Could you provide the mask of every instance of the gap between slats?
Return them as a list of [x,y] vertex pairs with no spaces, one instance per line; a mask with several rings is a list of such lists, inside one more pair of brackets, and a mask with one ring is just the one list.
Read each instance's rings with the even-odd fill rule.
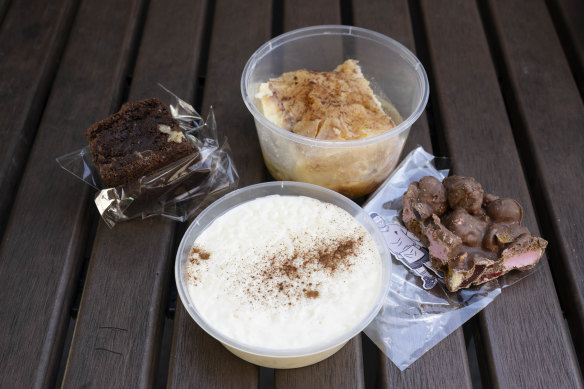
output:
[[8,10],[11,4],[11,0],[0,0],[0,27]]
[[120,75],[124,81],[120,84],[123,86],[118,95],[118,98],[112,102],[111,112],[117,112],[123,103],[127,101],[130,91],[134,70],[138,56],[138,53],[144,32],[145,24],[148,15],[150,0],[143,0],[142,8],[139,14],[135,33],[133,39],[134,43],[131,48],[130,52],[128,54],[129,58],[125,71],[121,72]]
[[[579,90],[580,95],[584,100],[584,66],[583,59],[578,55],[577,44],[574,40],[575,37],[571,35],[568,29],[569,22],[563,19],[558,2],[560,0],[545,0],[549,12],[556,31],[560,39],[562,46],[564,52]],[[584,17],[582,13],[581,17]]]
[[490,373],[488,367],[488,362],[486,359],[487,352],[486,352],[479,328],[478,317],[474,315],[463,327],[464,337],[467,350],[467,354],[473,389],[489,388],[493,387],[490,377]]
[[[133,32],[131,32],[132,37],[131,38],[132,44],[128,54],[129,59],[126,63],[124,69],[119,69],[118,76],[121,82],[117,84],[122,86],[112,101],[110,109],[111,113],[117,112],[121,106],[127,99],[130,89],[133,70],[136,64],[138,52],[142,38],[149,7],[150,0],[142,0],[142,4],[137,16],[136,26]],[[127,33],[125,30],[125,36]]]
[[83,263],[81,272],[78,279],[78,284],[72,305],[69,311],[70,318],[60,360],[59,367],[54,387],[61,387],[67,362],[72,339],[82,294],[92,249],[99,219],[96,216],[95,212],[92,212],[92,204],[88,204],[88,210],[91,227],[88,232],[83,251]]
[[[156,380],[156,387],[165,387],[168,378],[171,353],[171,347],[174,325],[174,319],[176,310],[176,306],[178,302],[178,294],[174,274],[174,261],[170,261],[171,265],[171,276],[168,281],[168,289],[165,313],[164,327],[162,331],[162,338],[160,350],[158,357]],[[179,223],[175,229],[175,235],[171,253],[176,253],[181,240],[188,226],[186,223]],[[208,51],[202,53],[206,58]],[[205,32],[205,37],[209,36]]]
[[[198,112],[202,113],[202,103],[206,77],[208,60],[213,26],[216,2],[215,0],[209,0],[208,3],[206,18],[205,17],[206,22],[204,27],[201,51],[198,67],[199,71],[199,75],[195,89],[194,103],[194,107]],[[177,229],[183,231],[180,227]],[[179,238],[178,242],[180,242]]]
[[339,0],[339,5],[341,12],[341,24],[344,25],[353,25],[353,15],[352,4],[351,0]]

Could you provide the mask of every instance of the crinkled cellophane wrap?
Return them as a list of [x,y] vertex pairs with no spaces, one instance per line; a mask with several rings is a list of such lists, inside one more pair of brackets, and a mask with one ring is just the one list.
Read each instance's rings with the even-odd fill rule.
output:
[[[363,207],[374,219],[381,230],[392,254],[392,269],[390,290],[378,315],[364,331],[400,370],[404,370],[416,360],[494,300],[501,292],[502,288],[509,286],[539,269],[539,267],[523,272],[514,271],[484,284],[455,292],[449,292],[442,281],[440,273],[429,267],[427,261],[420,267],[420,260],[416,266],[406,266],[406,255],[417,259],[412,252],[425,247],[413,247],[422,244],[414,236],[407,245],[402,242],[410,236],[398,217],[402,207],[401,199],[411,182],[418,181],[425,176],[433,176],[442,181],[448,174],[448,170],[438,170],[435,166],[435,157],[418,147],[411,152],[376,192],[372,194]],[[398,242],[395,238],[400,233],[402,239]]]
[[193,107],[170,92],[171,100],[170,109],[174,118],[178,120],[188,140],[196,146],[196,152],[142,177],[135,181],[113,188],[106,187],[101,180],[98,169],[94,164],[88,146],[82,149],[57,158],[57,162],[66,170],[98,190],[95,203],[102,218],[110,228],[119,222],[141,217],[145,218],[158,215],[179,221],[185,221],[193,218],[207,205],[224,194],[236,188],[238,183],[238,175],[233,163],[227,141],[219,142],[217,134],[217,127],[212,108],[205,122]]

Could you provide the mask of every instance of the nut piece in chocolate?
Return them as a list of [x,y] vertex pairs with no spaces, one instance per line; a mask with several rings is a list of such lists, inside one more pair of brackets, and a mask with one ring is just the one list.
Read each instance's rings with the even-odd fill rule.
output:
[[518,202],[509,198],[501,198],[484,192],[482,186],[473,177],[451,176],[441,182],[434,177],[428,176],[417,182],[411,183],[402,199],[403,209],[400,217],[408,229],[418,236],[429,249],[432,265],[445,274],[444,280],[447,287],[452,292],[489,281],[515,269],[526,270],[536,266],[548,243],[544,239],[532,236],[527,228],[521,225],[523,210]]

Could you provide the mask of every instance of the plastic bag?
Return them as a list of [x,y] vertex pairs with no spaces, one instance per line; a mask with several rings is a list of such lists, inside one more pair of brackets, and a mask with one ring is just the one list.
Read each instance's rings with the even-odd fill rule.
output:
[[185,221],[193,218],[207,205],[224,194],[236,188],[239,178],[230,155],[230,150],[226,141],[219,142],[214,114],[211,108],[206,121],[188,104],[164,88],[171,96],[170,110],[174,118],[178,120],[188,140],[197,146],[198,151],[140,178],[135,181],[113,188],[106,187],[101,180],[98,169],[93,163],[89,147],[58,157],[57,161],[61,167],[93,187],[99,191],[95,198],[95,203],[102,218],[110,228],[118,222],[140,217],[145,218],[158,215],[178,221]]
[[404,370],[421,356],[490,303],[500,294],[502,289],[533,273],[538,267],[523,272],[513,271],[503,276],[478,286],[453,292],[449,292],[444,285],[441,272],[434,270],[428,259],[427,250],[419,240],[404,227],[399,219],[399,214],[402,208],[401,199],[411,182],[418,181],[425,176],[433,176],[442,181],[448,174],[448,170],[439,170],[434,166],[435,158],[420,147],[411,152],[377,191],[373,193],[363,207],[375,221],[382,232],[392,254],[392,269],[390,290],[379,313],[364,331],[400,370]]

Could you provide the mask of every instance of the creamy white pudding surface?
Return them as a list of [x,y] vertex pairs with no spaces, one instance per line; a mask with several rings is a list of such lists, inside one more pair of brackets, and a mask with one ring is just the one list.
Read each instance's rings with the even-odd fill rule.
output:
[[203,319],[215,330],[239,342],[253,346],[274,349],[291,349],[307,347],[334,339],[357,325],[371,310],[381,287],[381,259],[373,238],[365,228],[347,212],[336,206],[307,197],[274,195],[256,199],[233,208],[218,218],[196,239],[187,264],[187,284],[191,301]]

